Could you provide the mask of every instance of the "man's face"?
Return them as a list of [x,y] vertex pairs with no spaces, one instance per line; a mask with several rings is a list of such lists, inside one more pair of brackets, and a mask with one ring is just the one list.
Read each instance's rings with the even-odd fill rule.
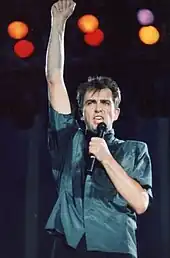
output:
[[84,97],[83,110],[83,119],[86,125],[86,129],[93,131],[96,131],[97,125],[102,122],[103,122],[107,125],[107,129],[110,130],[114,121],[117,120],[120,112],[119,108],[115,108],[115,106],[113,100],[112,93],[110,89],[106,88],[107,89],[102,89],[99,91],[95,92],[95,90],[89,91],[86,92]]

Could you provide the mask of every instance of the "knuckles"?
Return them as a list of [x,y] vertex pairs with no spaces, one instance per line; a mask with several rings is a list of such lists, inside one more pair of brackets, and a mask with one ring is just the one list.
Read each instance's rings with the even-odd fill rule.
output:
[[105,140],[102,138],[95,137],[91,138],[90,144],[91,143],[105,143]]

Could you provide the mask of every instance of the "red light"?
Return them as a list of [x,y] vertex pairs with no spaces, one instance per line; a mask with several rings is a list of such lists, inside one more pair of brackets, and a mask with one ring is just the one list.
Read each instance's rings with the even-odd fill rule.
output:
[[21,40],[17,42],[14,46],[14,51],[16,54],[17,55],[22,58],[25,58],[31,56],[31,55],[34,51],[35,48],[32,42],[25,40]]
[[102,30],[98,29],[94,32],[92,33],[85,34],[84,39],[87,44],[91,46],[99,46],[102,42],[104,39],[104,34]]

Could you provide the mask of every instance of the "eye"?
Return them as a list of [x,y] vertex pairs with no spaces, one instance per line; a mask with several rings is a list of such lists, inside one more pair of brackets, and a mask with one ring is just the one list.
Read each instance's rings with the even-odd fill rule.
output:
[[86,101],[88,102],[86,103],[88,106],[95,103],[96,102],[92,100],[88,100],[90,101]]
[[104,100],[102,103],[105,105],[110,105],[110,101]]
[[88,101],[87,104],[88,105],[92,104],[92,101]]

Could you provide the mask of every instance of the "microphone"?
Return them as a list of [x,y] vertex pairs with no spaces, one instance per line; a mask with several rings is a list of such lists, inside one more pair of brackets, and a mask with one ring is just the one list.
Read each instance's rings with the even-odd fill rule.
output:
[[[107,127],[105,123],[103,122],[102,122],[98,124],[97,129],[97,137],[102,138],[103,138],[105,133],[107,129]],[[87,173],[88,171],[90,175],[93,171],[96,159],[94,155],[90,155],[89,161],[87,165]]]

